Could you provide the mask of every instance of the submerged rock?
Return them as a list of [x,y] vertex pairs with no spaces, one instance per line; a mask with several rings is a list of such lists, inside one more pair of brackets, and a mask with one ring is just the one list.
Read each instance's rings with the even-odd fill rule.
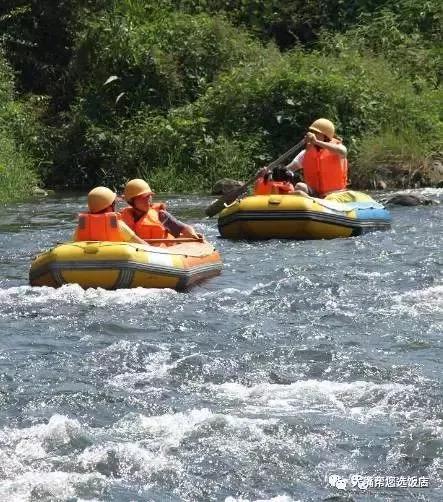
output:
[[218,180],[214,185],[212,189],[212,195],[224,195],[234,189],[243,185],[243,182],[232,179],[227,178],[223,178],[223,179]]
[[45,197],[48,196],[48,192],[45,190],[38,187],[33,187],[32,190],[32,194],[35,196],[41,197]]
[[386,190],[387,188],[387,183],[383,180],[376,180],[374,183],[376,189],[381,190]]
[[439,202],[435,200],[425,197],[419,194],[402,193],[398,193],[386,199],[383,199],[382,202],[387,205],[395,205],[410,206],[425,205],[438,204]]

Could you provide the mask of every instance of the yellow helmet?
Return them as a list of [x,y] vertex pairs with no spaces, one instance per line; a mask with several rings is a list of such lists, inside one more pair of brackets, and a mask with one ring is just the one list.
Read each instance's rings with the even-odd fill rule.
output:
[[91,213],[96,213],[104,209],[109,206],[114,202],[116,198],[116,194],[108,188],[104,187],[97,187],[88,192],[88,206]]
[[140,195],[145,194],[153,194],[153,193],[148,183],[141,179],[132,179],[126,183],[124,190],[124,198],[128,203],[132,199]]
[[323,134],[331,140],[335,137],[335,127],[333,123],[329,120],[324,118],[321,118],[316,120],[310,125],[309,130],[315,132]]

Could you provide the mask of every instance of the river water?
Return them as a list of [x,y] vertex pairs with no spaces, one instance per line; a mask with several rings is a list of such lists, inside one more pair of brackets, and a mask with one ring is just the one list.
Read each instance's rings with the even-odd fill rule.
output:
[[[77,212],[84,208],[84,195],[4,206],[0,224],[0,501],[269,501],[278,502],[303,501],[442,500],[443,434],[442,348],[441,205],[393,209],[393,230],[346,239],[326,241],[231,242],[217,238],[216,221],[201,218],[209,199],[170,197],[170,211],[196,225],[221,251],[224,263],[223,274],[184,293],[167,290],[83,290],[75,284],[56,289],[27,286],[29,263],[38,252],[70,237]],[[442,199],[443,190],[433,190],[432,197]]]

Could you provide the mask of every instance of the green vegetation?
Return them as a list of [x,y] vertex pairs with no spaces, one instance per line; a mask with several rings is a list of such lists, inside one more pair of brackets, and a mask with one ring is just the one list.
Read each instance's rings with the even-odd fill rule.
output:
[[11,69],[0,52],[0,201],[20,199],[30,194],[37,181],[37,176],[34,171],[35,160],[38,154],[32,154],[33,132],[35,121],[29,107],[17,101],[14,95],[14,83]]
[[[26,193],[26,187],[35,182],[34,171],[47,186],[88,188],[98,183],[119,187],[129,177],[144,176],[159,190],[207,190],[219,177],[243,178],[299,140],[311,121],[323,115],[334,121],[350,152],[351,178],[354,187],[371,187],[377,179],[386,179],[393,187],[427,182],[426,171],[429,159],[441,155],[442,122],[439,114],[441,99],[441,2],[430,0],[426,2],[373,0],[354,2],[306,0],[285,1],[233,0],[61,0],[55,4],[50,0],[5,0],[0,7],[1,42],[10,65],[0,58],[0,167],[0,196]],[[10,188],[13,179],[24,191]],[[16,72],[15,92],[11,68]]]
[[422,137],[417,136],[416,131],[405,130],[400,133],[394,131],[386,130],[378,135],[370,136],[360,141],[358,152],[358,161],[357,166],[353,171],[353,176],[357,179],[353,186],[364,188],[372,186],[377,187],[377,182],[382,180],[393,186],[406,188],[414,185],[424,186],[432,182],[430,166],[433,159],[433,153],[429,151],[429,142],[424,141]]

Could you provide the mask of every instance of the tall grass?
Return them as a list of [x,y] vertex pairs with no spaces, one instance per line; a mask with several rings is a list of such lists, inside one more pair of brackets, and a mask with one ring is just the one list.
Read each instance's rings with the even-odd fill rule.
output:
[[34,136],[35,128],[35,118],[31,109],[15,99],[13,73],[2,54],[0,46],[0,202],[20,199],[30,194],[37,181],[37,176],[34,171],[35,159],[31,153],[30,142]]
[[404,130],[400,131],[386,130],[379,134],[362,139],[359,143],[357,151],[352,163],[351,178],[353,187],[365,188],[375,186],[378,181],[384,181],[390,187],[407,187],[422,186],[432,182],[432,162],[434,145],[415,130]]
[[245,142],[220,136],[214,140],[198,141],[186,166],[183,166],[184,160],[180,152],[178,153],[173,150],[167,155],[167,159],[156,168],[142,167],[137,174],[148,180],[155,190],[179,192],[195,192],[210,191],[217,180],[227,177],[242,179],[248,178],[261,163],[255,162],[254,151],[258,147],[252,140]]
[[24,154],[18,151],[13,142],[6,138],[0,136],[0,202],[2,203],[10,201],[23,199],[31,194],[33,188],[38,182],[37,176],[33,170],[32,161]]

